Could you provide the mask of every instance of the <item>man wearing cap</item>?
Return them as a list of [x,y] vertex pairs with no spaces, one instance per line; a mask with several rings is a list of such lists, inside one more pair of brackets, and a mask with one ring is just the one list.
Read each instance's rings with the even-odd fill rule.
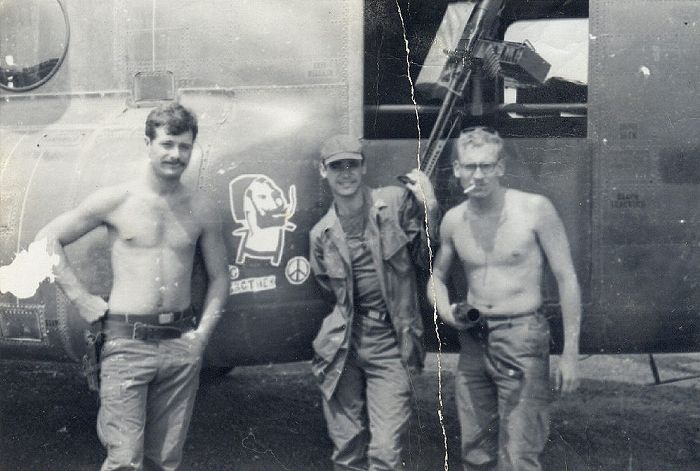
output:
[[428,264],[428,235],[425,229],[425,209],[432,232],[437,225],[438,207],[432,185],[425,174],[415,169],[407,175],[411,179],[405,188],[394,186],[372,189],[362,184],[366,169],[360,139],[347,135],[338,135],[329,139],[321,149],[320,175],[327,181],[333,196],[333,204],[325,216],[315,225],[310,234],[310,259],[315,276],[320,285],[335,296],[335,308],[325,319],[313,344],[315,355],[312,365],[323,395],[323,410],[334,449],[332,456],[335,470],[395,470],[401,468],[402,441],[411,415],[411,390],[409,373],[421,371],[424,358],[422,318],[418,308],[414,262]]
[[[141,177],[129,182],[99,190],[86,198],[78,207],[56,218],[38,233],[37,240],[47,239],[50,249],[59,256],[60,262],[54,269],[57,282],[86,322],[100,324],[106,339],[102,348],[100,402],[97,424],[98,435],[108,452],[101,470],[144,470],[173,471],[178,469],[194,403],[204,349],[220,315],[227,293],[226,254],[217,210],[207,197],[184,186],[180,179],[189,162],[198,128],[195,116],[180,104],[169,104],[152,110],[146,119],[145,140],[148,159]],[[63,248],[99,226],[106,229],[110,246],[113,281],[108,302],[90,292],[69,264]],[[201,247],[209,284],[198,324],[191,307],[191,278],[196,245]]]
[[[453,163],[454,174],[464,189],[470,189],[469,199],[445,213],[440,229],[440,247],[433,266],[433,276],[427,287],[429,301],[436,302],[438,313],[445,322],[460,330],[461,351],[455,378],[456,397],[461,429],[463,470],[541,471],[539,459],[548,437],[548,415],[551,392],[549,382],[549,324],[540,311],[542,302],[541,283],[545,257],[556,279],[564,325],[565,342],[557,376],[557,387],[563,392],[574,391],[578,384],[577,365],[579,328],[581,311],[580,292],[564,227],[553,205],[546,197],[503,187],[499,180],[504,174],[503,141],[495,131],[484,128],[473,128],[463,132],[457,142],[457,158]],[[456,256],[464,269],[469,287],[466,299],[468,307],[478,310],[486,323],[477,328],[468,329],[459,304],[450,304],[446,285],[450,267]]]

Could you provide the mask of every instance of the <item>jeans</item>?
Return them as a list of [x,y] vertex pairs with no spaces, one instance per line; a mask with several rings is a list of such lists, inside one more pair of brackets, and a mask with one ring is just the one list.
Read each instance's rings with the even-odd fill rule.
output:
[[202,355],[201,348],[183,338],[154,341],[144,341],[125,338],[108,339],[102,350],[100,404],[97,422],[98,436],[107,450],[108,455],[100,471],[173,471],[178,469],[198,387]]
[[539,459],[548,437],[549,429],[549,405],[551,401],[551,391],[549,383],[549,346],[550,336],[548,321],[540,313],[535,315],[506,320],[488,318],[489,330],[488,339],[479,339],[466,332],[460,332],[461,349],[455,380],[456,397],[461,430],[462,462],[464,471],[489,470],[496,469],[500,471],[541,471]]
[[401,455],[403,443],[411,415],[411,391],[409,374],[402,362],[393,327],[388,323],[357,314],[353,321],[351,349],[336,390],[329,401],[323,400],[323,407],[330,437],[334,445],[332,457],[335,471],[392,471],[401,469]]

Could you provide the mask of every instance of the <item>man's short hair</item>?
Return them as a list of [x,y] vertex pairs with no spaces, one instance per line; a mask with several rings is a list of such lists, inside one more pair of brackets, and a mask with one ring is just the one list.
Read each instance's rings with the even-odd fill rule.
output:
[[145,127],[145,135],[151,139],[155,137],[157,128],[165,126],[168,134],[173,135],[179,135],[188,131],[192,131],[193,141],[196,139],[198,131],[198,125],[196,116],[189,110],[178,103],[169,103],[158,107],[152,110],[147,117]]
[[498,148],[498,155],[500,159],[503,155],[504,142],[496,130],[482,126],[475,126],[463,130],[457,140],[457,152],[454,158],[457,158],[461,153],[466,151],[470,147],[480,147],[486,145],[496,145]]

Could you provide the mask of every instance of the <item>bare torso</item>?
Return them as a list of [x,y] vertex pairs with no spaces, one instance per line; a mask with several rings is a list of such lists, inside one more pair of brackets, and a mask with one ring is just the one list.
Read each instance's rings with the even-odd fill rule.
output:
[[536,234],[537,215],[535,200],[541,196],[508,189],[505,193],[504,203],[501,211],[492,214],[480,215],[473,212],[466,202],[451,210],[449,229],[455,251],[465,271],[469,286],[467,301],[486,315],[506,315],[522,313],[537,309],[542,303],[541,285],[543,258]]
[[113,284],[109,301],[110,313],[139,314],[149,314],[186,309],[190,304],[190,285],[195,247],[202,230],[202,224],[197,218],[198,212],[195,201],[184,189],[174,194],[160,195],[135,185],[128,188],[121,201],[109,215],[107,219],[112,255]]

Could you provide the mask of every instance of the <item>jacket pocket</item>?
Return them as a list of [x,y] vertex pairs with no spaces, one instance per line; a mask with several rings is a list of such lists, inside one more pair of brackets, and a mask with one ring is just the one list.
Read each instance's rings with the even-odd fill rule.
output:
[[339,250],[332,242],[328,242],[324,245],[323,254],[324,262],[327,276],[332,279],[343,279],[346,277],[345,268],[345,264],[342,257],[339,252]]
[[407,247],[409,240],[403,231],[394,224],[389,224],[388,227],[382,227],[380,232],[382,248],[382,257],[396,272],[401,273],[408,271],[411,267],[411,262]]
[[324,320],[320,329],[312,344],[316,357],[313,363],[318,363],[320,369],[324,369],[331,364],[341,346],[343,345],[346,333],[346,320],[338,308],[335,308]]
[[334,302],[342,304],[347,303],[348,289],[348,283],[345,263],[337,247],[331,242],[325,242],[323,250],[323,254],[325,269],[325,275],[327,279],[328,288],[332,293],[335,298]]

